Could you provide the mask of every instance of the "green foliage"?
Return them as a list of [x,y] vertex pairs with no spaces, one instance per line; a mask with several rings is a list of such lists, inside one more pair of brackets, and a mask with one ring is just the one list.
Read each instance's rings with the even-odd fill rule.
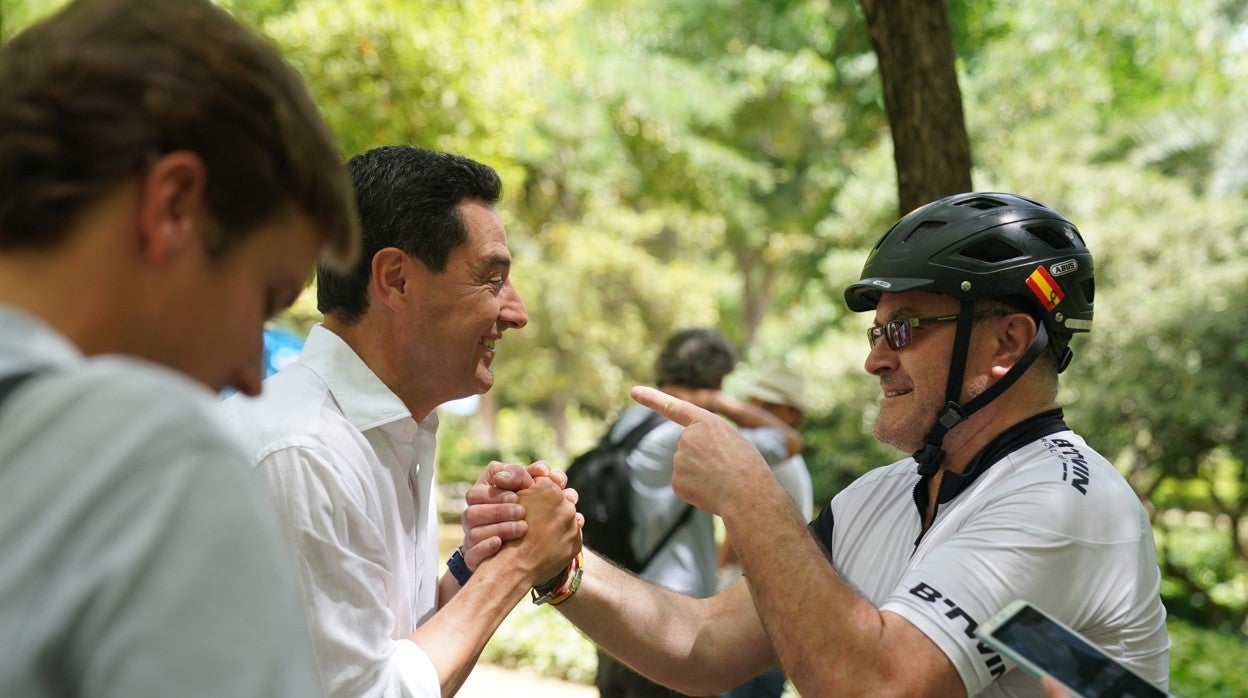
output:
[[22,29],[53,13],[65,4],[66,0],[0,0],[0,42],[7,40]]
[[507,460],[513,462],[518,459],[507,459],[498,449],[486,448],[479,448],[472,436],[470,421],[465,417],[449,413],[443,409],[439,414],[437,478],[439,482],[474,482],[491,460]]
[[1167,579],[1162,592],[1175,614],[1247,632],[1244,589],[1248,560],[1244,463],[1248,461],[1244,383],[1248,364],[1239,329],[1246,318],[1238,300],[1245,291],[1248,209],[1241,200],[1210,196],[1211,156],[1220,146],[1181,148],[1174,144],[1193,135],[1165,125],[1193,111],[1212,117],[1237,113],[1236,83],[1245,75],[1245,53],[1220,3],[1154,1],[997,6],[976,18],[994,27],[992,38],[968,54],[965,93],[982,189],[1019,190],[1057,207],[1078,223],[1097,259],[1097,323],[1092,335],[1075,340],[1076,361],[1063,377],[1068,420],[1118,464],[1147,505],[1158,532],[1159,558]]
[[1181,620],[1171,619],[1168,624],[1172,646],[1170,659],[1171,673],[1170,693],[1185,698],[1217,698],[1248,695],[1248,666],[1244,662],[1244,640],[1242,635],[1206,630]]
[[1168,577],[1166,600],[1187,617],[1248,632],[1248,486],[1248,469],[1248,355],[1240,330],[1248,316],[1239,300],[1248,288],[1248,267],[1238,255],[1218,250],[1222,238],[1203,250],[1199,244],[1185,246],[1185,252],[1207,260],[1204,267],[1169,276],[1170,291],[1164,299],[1149,288],[1148,276],[1130,285],[1138,292],[1135,305],[1121,308],[1122,325],[1102,335],[1095,347],[1115,360],[1099,367],[1097,382],[1118,386],[1112,391],[1086,391],[1080,410],[1139,491],[1153,506],[1160,558]]
[[541,675],[589,684],[593,682],[597,661],[594,645],[556,611],[546,606],[535,606],[525,600],[514,609],[487,644],[481,656],[481,660],[508,667],[523,667]]

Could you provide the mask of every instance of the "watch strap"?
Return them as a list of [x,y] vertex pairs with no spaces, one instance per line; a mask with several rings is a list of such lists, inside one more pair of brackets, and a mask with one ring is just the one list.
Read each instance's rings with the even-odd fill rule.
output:
[[462,553],[462,546],[454,551],[447,562],[448,570],[456,581],[461,587],[465,585],[471,577],[473,573],[467,566]]

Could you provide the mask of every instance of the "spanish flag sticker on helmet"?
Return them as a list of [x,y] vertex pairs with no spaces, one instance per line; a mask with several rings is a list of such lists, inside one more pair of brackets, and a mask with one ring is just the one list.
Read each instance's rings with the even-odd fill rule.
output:
[[1053,277],[1042,264],[1026,279],[1026,284],[1031,290],[1046,310],[1051,312],[1063,299],[1064,295],[1060,287]]

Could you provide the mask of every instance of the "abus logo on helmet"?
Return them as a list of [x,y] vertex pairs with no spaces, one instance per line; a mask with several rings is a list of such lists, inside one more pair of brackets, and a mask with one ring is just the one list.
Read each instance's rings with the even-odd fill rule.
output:
[[1078,262],[1074,258],[1056,263],[1049,267],[1050,274],[1055,277],[1070,273],[1076,271],[1078,268]]

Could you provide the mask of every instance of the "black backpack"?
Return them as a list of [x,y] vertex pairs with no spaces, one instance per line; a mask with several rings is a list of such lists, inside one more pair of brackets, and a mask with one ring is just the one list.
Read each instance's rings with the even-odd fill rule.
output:
[[567,469],[568,486],[577,490],[579,497],[577,508],[584,517],[583,538],[585,545],[634,573],[642,571],[691,515],[694,508],[689,505],[646,557],[639,559],[634,553],[630,541],[634,523],[630,507],[631,489],[626,458],[644,436],[666,420],[661,414],[653,413],[616,443],[610,440],[614,425],[609,428],[596,446],[574,459]]

